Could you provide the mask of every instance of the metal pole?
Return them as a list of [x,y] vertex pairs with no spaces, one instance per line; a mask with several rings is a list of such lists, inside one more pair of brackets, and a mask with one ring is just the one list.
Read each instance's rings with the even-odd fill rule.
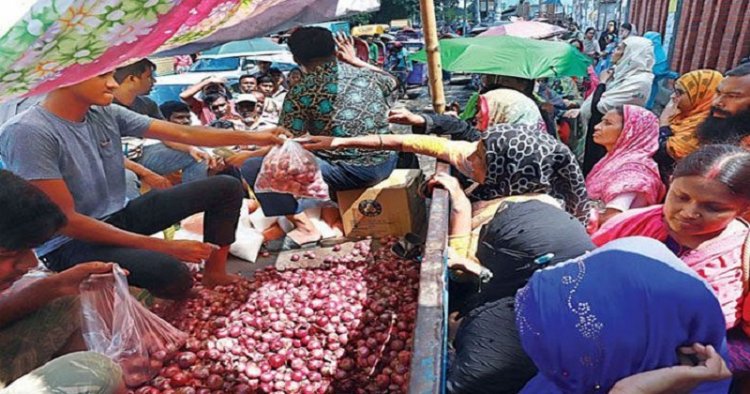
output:
[[420,0],[420,6],[427,58],[429,77],[429,82],[432,96],[433,110],[439,114],[443,113],[446,105],[442,80],[442,71],[439,45],[437,32],[434,3],[432,0]]

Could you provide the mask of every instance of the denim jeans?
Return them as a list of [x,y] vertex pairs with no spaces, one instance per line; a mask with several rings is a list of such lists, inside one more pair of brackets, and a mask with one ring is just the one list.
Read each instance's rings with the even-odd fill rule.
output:
[[143,146],[143,155],[136,160],[137,163],[161,175],[166,175],[182,169],[182,182],[185,183],[206,178],[208,168],[206,162],[197,162],[190,154],[172,149],[161,143],[151,145]]
[[130,170],[126,169],[125,171],[126,187],[126,197],[129,201],[138,198],[140,195],[141,182],[136,174]]
[[[396,166],[398,159],[398,155],[393,153],[383,163],[371,166],[360,166],[342,163],[333,164],[318,158],[316,160],[320,168],[324,180],[328,185],[331,198],[335,200],[335,192],[369,187],[377,184],[388,177]],[[274,193],[256,193],[259,202],[264,214],[269,217],[297,214],[309,208],[320,204],[317,200],[297,199],[290,194]],[[253,187],[260,170],[263,158],[251,158],[244,163],[241,170],[243,178]]]

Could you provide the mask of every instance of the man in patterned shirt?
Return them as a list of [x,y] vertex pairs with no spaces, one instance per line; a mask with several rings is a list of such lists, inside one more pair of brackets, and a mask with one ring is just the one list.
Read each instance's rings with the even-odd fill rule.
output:
[[[304,75],[301,81],[288,92],[283,105],[279,125],[289,130],[296,136],[317,135],[344,137],[389,133],[387,115],[389,108],[389,99],[396,90],[398,82],[393,76],[357,58],[350,38],[340,36],[335,39],[329,30],[317,27],[303,27],[294,32],[288,40],[288,45],[296,61],[303,69]],[[389,152],[349,150],[315,151],[324,178],[334,199],[337,191],[369,187],[388,177],[396,165],[397,155]],[[287,249],[316,244],[321,236],[303,212],[312,202],[305,200],[297,201],[290,195],[270,193],[259,193],[258,198],[266,216],[286,216],[297,226],[284,241],[282,248]],[[250,159],[243,166],[243,174],[252,186],[259,171],[261,159]],[[340,224],[337,208],[323,208],[322,218],[328,223],[334,225]]]

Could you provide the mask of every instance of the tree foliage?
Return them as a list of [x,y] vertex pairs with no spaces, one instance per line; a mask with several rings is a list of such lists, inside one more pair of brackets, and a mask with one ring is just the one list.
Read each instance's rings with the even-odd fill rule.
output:
[[[372,13],[357,14],[348,19],[352,25],[357,25],[371,23],[380,23],[387,24],[396,19],[407,19],[418,20],[420,11],[419,6],[419,0],[381,0],[381,5],[380,10]],[[449,21],[463,18],[463,9],[459,7],[459,0],[435,0],[436,14],[438,20],[444,18]]]

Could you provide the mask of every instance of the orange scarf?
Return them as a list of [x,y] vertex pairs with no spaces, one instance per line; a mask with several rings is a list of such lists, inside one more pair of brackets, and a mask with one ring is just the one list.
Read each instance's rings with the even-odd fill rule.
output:
[[698,149],[699,145],[696,134],[698,126],[708,117],[717,87],[723,79],[722,74],[714,70],[697,70],[684,74],[674,84],[684,91],[689,101],[689,109],[684,112],[676,113],[670,120],[670,128],[673,134],[667,141],[667,152],[672,158],[679,160]]

